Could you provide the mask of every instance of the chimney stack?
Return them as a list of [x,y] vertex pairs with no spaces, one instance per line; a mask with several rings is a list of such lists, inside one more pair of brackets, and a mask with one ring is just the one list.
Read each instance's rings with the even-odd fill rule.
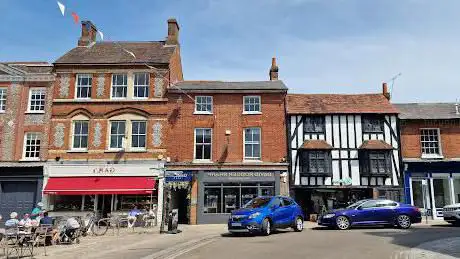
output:
[[384,82],[382,85],[382,93],[386,99],[387,98],[389,101],[391,97],[391,94],[388,92],[388,88],[387,83]]
[[90,21],[82,21],[81,23],[82,27],[81,32],[81,36],[78,41],[78,46],[88,46],[95,42],[96,42],[97,30],[96,26]]
[[166,41],[167,46],[168,45],[179,45],[179,26],[177,21],[175,18],[171,18],[167,20],[168,26],[168,33]]
[[279,69],[277,65],[276,64],[276,58],[274,57],[273,56],[272,61],[271,67],[269,71],[269,76],[271,81],[276,80],[278,80],[278,73]]

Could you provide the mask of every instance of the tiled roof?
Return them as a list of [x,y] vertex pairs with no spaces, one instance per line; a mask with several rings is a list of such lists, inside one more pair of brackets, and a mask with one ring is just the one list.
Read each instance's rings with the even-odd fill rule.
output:
[[332,149],[332,146],[328,144],[325,140],[306,140],[301,147],[303,149]]
[[[138,63],[169,63],[172,55],[176,47],[175,45],[167,45],[162,41],[151,41],[149,42],[97,42],[87,47],[76,47],[65,54],[55,61],[55,64],[115,64]],[[129,52],[133,53],[135,57],[132,56]]]
[[382,140],[366,140],[368,141],[364,141],[362,145],[358,148],[363,149],[382,150],[393,149],[393,147],[389,144],[385,142]]
[[275,80],[273,81],[255,81],[235,82],[213,81],[183,81],[178,83],[174,86],[169,89],[171,92],[183,90],[187,90],[191,91],[196,90],[278,90],[287,91],[286,85],[280,80]]
[[352,95],[342,94],[287,94],[287,112],[290,114],[356,114],[369,113],[392,114],[398,113],[396,107],[391,104],[389,100],[385,98],[382,94],[356,94]]
[[402,104],[394,104],[400,111],[399,119],[460,119],[460,114],[457,114],[455,104],[453,103],[406,103]]
[[[47,74],[51,73],[53,68],[52,65],[46,62],[0,62],[0,65],[3,65],[13,70],[10,70],[15,72],[13,73],[17,75],[34,74]],[[5,72],[4,72],[1,74],[9,74]]]

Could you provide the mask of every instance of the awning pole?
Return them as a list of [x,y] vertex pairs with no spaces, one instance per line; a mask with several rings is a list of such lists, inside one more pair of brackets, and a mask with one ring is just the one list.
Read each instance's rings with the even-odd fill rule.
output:
[[81,211],[84,211],[85,201],[85,195],[82,195],[82,200]]

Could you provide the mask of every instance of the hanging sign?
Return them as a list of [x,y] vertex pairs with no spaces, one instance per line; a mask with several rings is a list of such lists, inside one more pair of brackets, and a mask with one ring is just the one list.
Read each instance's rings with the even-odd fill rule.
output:
[[166,182],[190,182],[192,179],[192,172],[190,171],[166,171],[165,174],[165,178]]

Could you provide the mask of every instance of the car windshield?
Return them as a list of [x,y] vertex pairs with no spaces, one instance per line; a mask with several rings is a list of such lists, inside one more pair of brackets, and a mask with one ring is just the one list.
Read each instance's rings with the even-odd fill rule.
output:
[[356,208],[365,202],[369,200],[361,200],[352,204],[345,208],[350,209],[354,209]]
[[244,208],[260,208],[264,207],[270,202],[271,198],[272,197],[258,197],[253,199],[246,204],[245,203]]

